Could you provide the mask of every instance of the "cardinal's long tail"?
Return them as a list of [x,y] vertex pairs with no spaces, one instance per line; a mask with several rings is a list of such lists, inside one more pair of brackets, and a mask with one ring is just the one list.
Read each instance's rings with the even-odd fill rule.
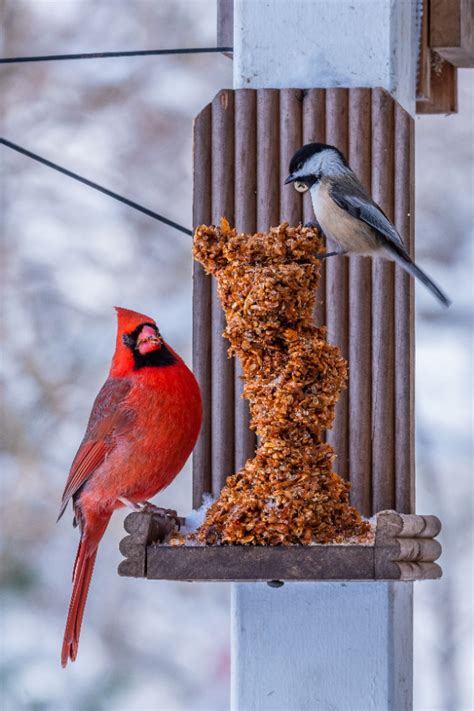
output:
[[93,535],[88,534],[87,529],[81,537],[73,570],[73,587],[65,629],[61,655],[62,668],[66,666],[69,660],[75,661],[77,655],[81,626],[90,583],[93,571],[99,543],[106,529],[110,516],[94,526]]

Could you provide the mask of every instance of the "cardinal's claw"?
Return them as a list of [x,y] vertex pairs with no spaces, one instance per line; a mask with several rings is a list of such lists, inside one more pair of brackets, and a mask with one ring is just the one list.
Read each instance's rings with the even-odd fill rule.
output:
[[172,519],[175,523],[179,531],[184,521],[182,518],[178,516],[177,512],[174,510],[156,506],[150,502],[146,501],[141,504],[141,512],[154,513]]

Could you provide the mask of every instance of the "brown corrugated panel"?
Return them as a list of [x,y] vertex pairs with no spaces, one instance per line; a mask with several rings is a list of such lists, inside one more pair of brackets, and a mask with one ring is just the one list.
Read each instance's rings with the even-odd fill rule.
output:
[[[304,90],[303,109],[303,144],[314,142],[326,143],[326,89],[310,89]],[[326,323],[325,305],[326,299],[326,267],[324,261],[321,270],[320,280],[315,311],[315,320],[318,325],[322,325]],[[314,213],[312,207],[310,194],[307,191],[303,198],[303,220],[304,224],[315,220]]]
[[[255,90],[248,90],[235,93],[235,112],[239,119],[235,132],[235,225],[238,230],[249,233],[255,232],[257,225],[257,204],[256,200],[257,182],[257,149],[256,140],[257,96]],[[237,472],[253,454],[255,450],[256,438],[254,433],[249,428],[250,417],[249,413],[248,402],[242,398],[243,381],[240,363],[235,361],[235,450],[234,467]]]
[[[376,259],[372,261],[372,464],[372,505],[374,511],[395,509],[394,453],[395,442],[394,431],[395,412],[394,403],[394,369],[395,365],[394,342],[394,265],[386,260]],[[372,195],[390,220],[394,220],[394,100],[382,89],[375,89],[372,93]]]
[[[327,335],[329,342],[337,344],[341,350],[344,357],[348,360],[349,354],[348,288],[349,260],[338,257],[331,257],[326,262],[326,315]],[[326,142],[339,148],[346,157],[348,154],[349,125],[348,121],[349,89],[326,89]],[[327,434],[327,440],[334,448],[338,455],[335,465],[335,469],[340,476],[347,480],[349,476],[348,447],[348,392],[344,389],[336,406],[335,422],[338,423]]]
[[[212,494],[219,492],[225,482],[226,477],[234,471],[234,360],[229,358],[227,353],[229,344],[222,336],[226,323],[217,292],[216,283],[213,279],[211,304],[212,322],[211,326],[212,380],[211,416],[212,426],[211,442],[212,456]],[[234,220],[234,91],[222,90],[212,102],[212,152],[211,156],[212,174],[212,221],[215,225],[225,215],[231,224]]]
[[[395,332],[395,474],[396,488],[395,509],[401,513],[413,513],[415,509],[415,456],[413,430],[414,422],[414,282],[400,267],[395,266],[395,299],[394,310]],[[411,256],[414,256],[413,230],[414,200],[414,124],[409,115],[395,103],[395,224],[405,243]]]
[[[353,257],[349,260],[348,309],[348,359],[350,366],[350,376],[348,388],[348,458],[349,478],[352,483],[351,501],[363,514],[368,515],[372,512],[372,495],[371,472],[372,455],[371,420],[371,369],[372,345],[371,322],[371,297],[372,291],[371,260],[361,257]],[[371,190],[371,89],[354,89],[349,92],[349,140],[348,159],[351,166],[365,187]]]
[[[195,169],[194,224],[217,222],[223,214],[242,231],[266,230],[284,220],[294,224],[314,220],[309,194],[302,196],[283,184],[291,154],[302,144],[313,141],[333,143],[348,157],[350,164],[384,210],[394,221],[412,251],[411,229],[413,165],[413,121],[385,91],[365,89],[281,89],[223,91],[196,119],[194,151]],[[411,280],[391,264],[362,258],[333,258],[324,265],[315,320],[328,326],[329,340],[338,344],[349,362],[349,386],[338,405],[335,426],[328,436],[338,455],[335,469],[352,483],[352,502],[365,514],[393,507],[404,513],[414,509],[413,385],[413,301]],[[204,406],[211,409],[194,455],[194,504],[200,503],[202,493],[210,490],[216,497],[226,477],[240,467],[252,453],[256,439],[248,428],[248,407],[241,397],[240,368],[226,358],[227,342],[220,336],[225,326],[217,295],[208,278],[196,266],[194,280],[194,368],[203,389]]]
[[[194,260],[193,267],[193,369],[200,385],[203,404],[203,423],[199,439],[193,452],[193,508],[201,506],[202,494],[212,492],[211,457],[211,325],[212,320],[211,309],[211,277],[205,274],[203,267]],[[212,115],[211,106],[207,105],[194,120],[194,135],[193,150],[194,154],[193,175],[193,226],[212,221],[211,188],[211,166],[209,158],[211,151],[211,125]]]
[[[257,124],[256,128],[257,142],[257,230],[267,231],[271,226],[279,224],[280,208],[280,166],[279,149],[280,123],[280,111],[279,90],[269,89],[258,89],[257,94]],[[236,126],[239,127],[239,117],[236,117]]]
[[279,172],[280,206],[280,222],[284,221],[294,225],[299,223],[303,220],[302,209],[302,202],[300,194],[295,190],[288,190],[288,186],[284,186],[284,181],[288,174],[288,164],[293,154],[303,145],[302,130],[302,105],[303,91],[293,89],[281,89],[280,94],[280,134],[279,139],[280,149]]

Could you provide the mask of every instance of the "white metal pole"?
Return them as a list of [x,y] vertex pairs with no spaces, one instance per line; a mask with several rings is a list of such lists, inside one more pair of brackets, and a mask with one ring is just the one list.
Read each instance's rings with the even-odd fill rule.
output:
[[351,583],[286,583],[282,588],[271,588],[266,583],[234,584],[232,592],[232,673],[231,708],[240,711],[384,711],[406,711],[412,707],[412,583],[355,582]]
[[[412,707],[412,661],[413,657],[412,616],[413,587],[410,583],[341,582],[337,583],[287,583],[281,588],[271,588],[264,583],[234,584],[232,592],[232,679],[231,706],[234,711],[409,711]],[[412,115],[415,111],[417,37],[415,0],[234,0],[234,88],[384,87]]]

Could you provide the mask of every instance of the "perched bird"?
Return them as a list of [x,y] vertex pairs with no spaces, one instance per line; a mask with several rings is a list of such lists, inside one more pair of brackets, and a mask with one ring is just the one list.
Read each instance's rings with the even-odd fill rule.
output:
[[72,464],[63,495],[58,521],[63,514],[71,497],[74,511],[74,525],[79,525],[81,535],[73,572],[73,588],[65,630],[61,659],[62,666],[76,659],[83,614],[98,547],[114,510],[129,504],[134,509],[153,508],[147,500],[166,487],[181,470],[193,448],[201,426],[202,410],[200,391],[195,377],[182,360],[163,339],[154,320],[144,315],[122,308],[116,308],[118,319],[116,346],[108,377],[94,403],[85,435]]
[[318,143],[308,143],[293,155],[289,165],[289,175],[285,181],[285,185],[294,181],[296,190],[303,192],[309,189],[316,218],[326,237],[336,244],[337,250],[324,256],[351,254],[365,256],[378,256],[395,261],[406,271],[424,283],[442,304],[449,306],[451,302],[433,281],[411,260],[400,236],[395,227],[363,187],[340,151],[334,146]]

